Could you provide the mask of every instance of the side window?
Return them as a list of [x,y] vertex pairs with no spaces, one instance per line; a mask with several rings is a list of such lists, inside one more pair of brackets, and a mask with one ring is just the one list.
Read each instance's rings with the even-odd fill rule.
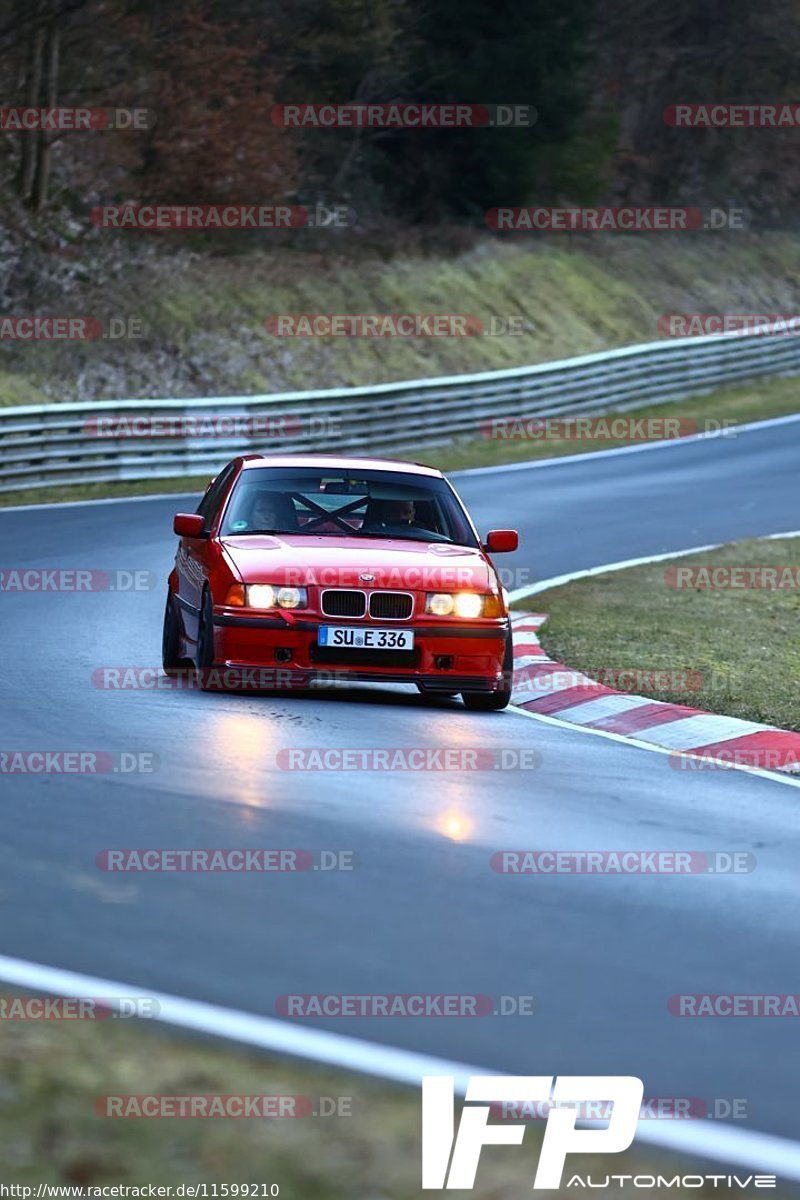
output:
[[233,475],[236,469],[235,464],[231,464],[218,475],[198,506],[197,513],[204,517],[204,528],[208,531],[212,527],[222,498],[225,493]]

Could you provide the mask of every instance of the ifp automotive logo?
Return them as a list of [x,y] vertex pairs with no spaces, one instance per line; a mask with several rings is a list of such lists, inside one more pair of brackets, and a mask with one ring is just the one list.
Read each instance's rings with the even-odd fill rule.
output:
[[[559,1189],[567,1154],[621,1153],[629,1148],[635,1136],[645,1087],[639,1078],[624,1076],[472,1076],[469,1080],[460,1122],[454,1137],[454,1078],[450,1076],[424,1076],[422,1094],[422,1190],[473,1189],[481,1150],[484,1145],[518,1145],[523,1141],[525,1126],[488,1125],[492,1102],[552,1101],[554,1106],[548,1113],[540,1156],[533,1183],[533,1189]],[[591,1099],[614,1103],[605,1129],[575,1129],[578,1111],[574,1105]]]

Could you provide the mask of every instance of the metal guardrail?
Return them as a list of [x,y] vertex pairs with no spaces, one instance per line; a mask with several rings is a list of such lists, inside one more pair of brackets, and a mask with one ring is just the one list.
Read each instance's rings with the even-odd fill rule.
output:
[[[480,436],[480,424],[494,417],[537,417],[628,409],[650,403],[672,401],[759,376],[800,373],[800,337],[733,334],[645,344],[521,368],[363,387],[238,397],[90,402],[0,408],[0,492],[71,484],[214,474],[224,462],[239,453],[322,451],[378,453],[444,443],[456,437]],[[263,419],[290,418],[281,436],[145,437],[97,436],[97,420],[112,416],[119,419],[181,417],[197,419],[205,415]]]

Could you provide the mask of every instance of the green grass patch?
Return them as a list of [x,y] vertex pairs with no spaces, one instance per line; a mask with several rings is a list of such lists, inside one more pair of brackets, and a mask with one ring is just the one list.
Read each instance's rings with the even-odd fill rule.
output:
[[114,498],[127,498],[141,496],[191,492],[201,496],[211,476],[206,475],[195,477],[182,477],[167,479],[146,479],[138,481],[126,481],[58,486],[51,488],[34,488],[0,494],[0,507],[45,503],[50,504]]
[[[800,589],[794,588],[673,587],[666,582],[676,568],[699,566],[790,568],[800,577],[800,538],[748,540],[703,553],[581,579],[535,596],[536,609],[550,615],[539,637],[549,657],[615,686],[609,671],[635,672],[636,684],[627,690],[656,699],[793,730],[800,730]],[[515,607],[530,610],[531,600],[518,602]]]
[[[44,1183],[80,1186],[211,1184],[278,1184],[281,1200],[407,1200],[420,1194],[420,1096],[417,1089],[403,1089],[338,1071],[284,1061],[217,1043],[184,1037],[148,1021],[5,1021],[0,1021],[0,1153],[4,1184],[34,1185]],[[319,1096],[334,1102],[335,1115],[297,1119],[169,1118],[142,1119],[101,1116],[95,1109],[99,1097],[118,1096],[250,1095],[307,1096],[320,1114]],[[485,1148],[478,1169],[474,1200],[500,1200],[529,1194],[538,1156],[542,1122],[529,1123],[522,1147]],[[680,1171],[720,1172],[722,1167],[699,1166],[637,1144],[624,1155],[576,1157],[568,1161],[563,1183],[574,1174],[660,1173],[670,1178]],[[703,1200],[718,1194],[710,1185],[691,1191]],[[618,1200],[629,1193],[611,1185],[602,1195]],[[574,1195],[576,1190],[563,1188],[556,1196]]]
[[25,374],[6,371],[0,371],[0,407],[15,407],[48,403],[49,398],[42,389]]

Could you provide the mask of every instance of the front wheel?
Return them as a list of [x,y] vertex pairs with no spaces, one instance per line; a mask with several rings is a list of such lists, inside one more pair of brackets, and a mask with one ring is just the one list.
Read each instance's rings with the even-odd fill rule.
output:
[[214,664],[214,642],[213,603],[210,590],[206,589],[203,596],[198,634],[196,664],[199,683],[202,690],[209,690],[211,686],[212,669]]
[[162,640],[162,665],[166,676],[175,677],[183,665],[182,660],[179,655],[180,647],[180,635],[179,620],[172,592],[168,590],[164,616]]
[[513,671],[513,644],[511,635],[509,634],[504,654],[503,667],[503,677],[504,683],[502,688],[493,692],[462,692],[462,699],[466,708],[473,711],[498,711],[507,707],[511,700]]

